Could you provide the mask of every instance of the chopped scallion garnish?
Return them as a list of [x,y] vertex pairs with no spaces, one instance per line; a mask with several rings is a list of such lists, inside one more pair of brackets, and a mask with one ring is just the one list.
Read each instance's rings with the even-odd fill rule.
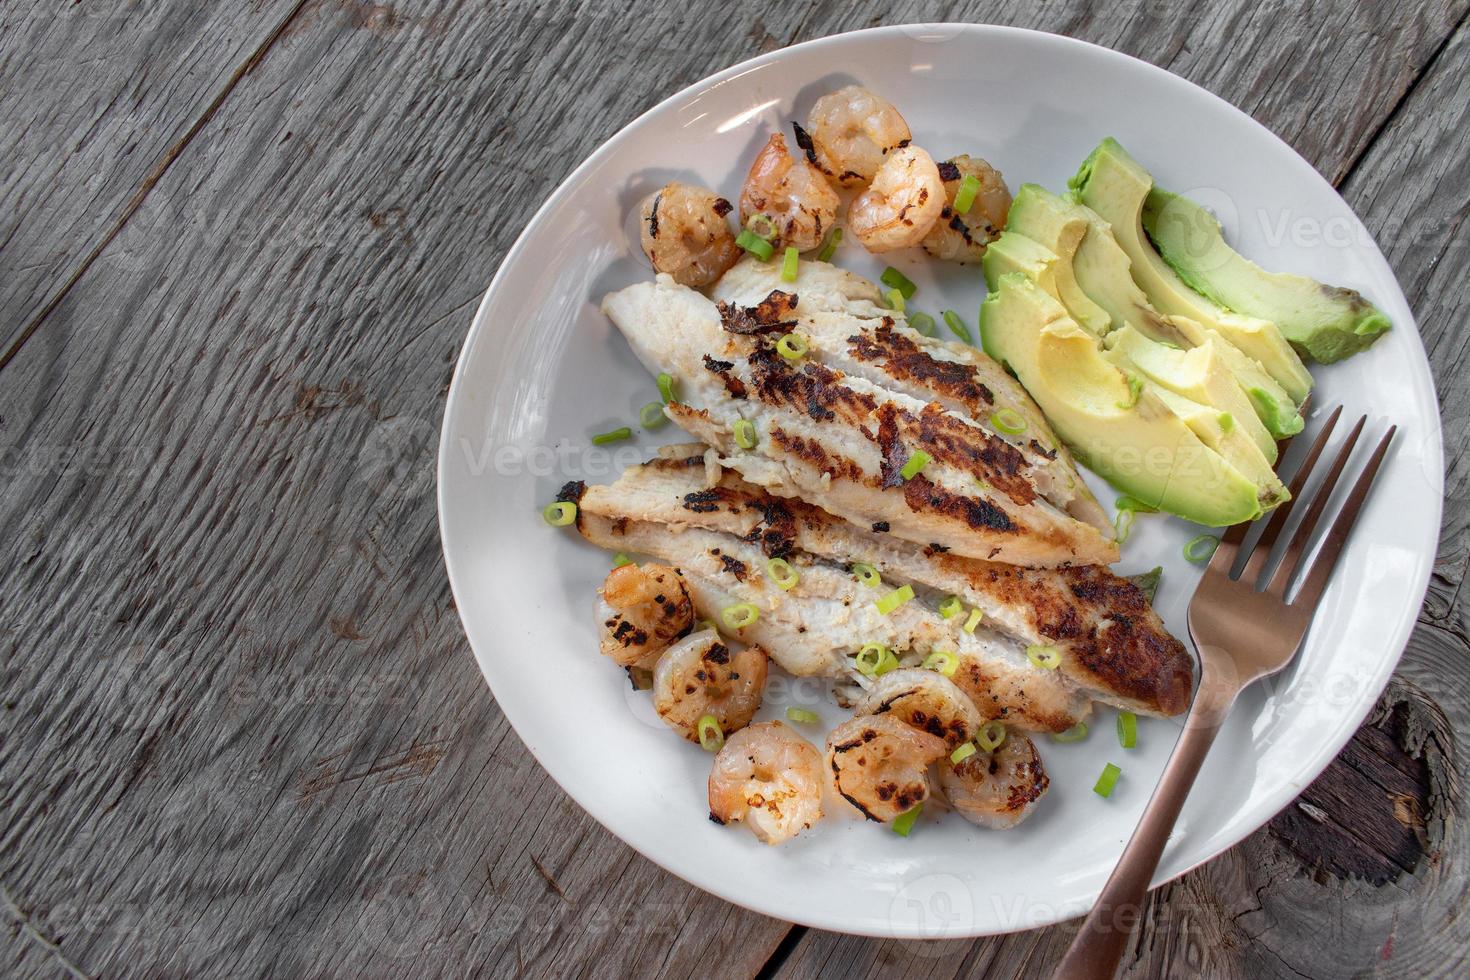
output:
[[718,720],[711,713],[699,717],[697,724],[697,732],[701,746],[708,752],[717,752],[724,744],[724,734]]
[[921,334],[928,337],[934,337],[936,333],[936,322],[932,316],[923,312],[916,312],[908,316],[908,325]]
[[950,595],[939,604],[938,609],[941,616],[945,619],[950,619],[960,614],[963,610],[963,602],[959,596],[955,595]]
[[979,178],[972,174],[966,174],[960,182],[953,204],[952,209],[956,214],[963,215],[969,211],[973,204],[981,185]]
[[1131,711],[1121,711],[1117,718],[1117,732],[1120,745],[1125,749],[1135,747],[1137,740],[1137,716]]
[[952,651],[934,651],[926,657],[921,666],[926,669],[934,670],[947,677],[953,677],[959,666],[958,656]]
[[855,669],[866,676],[878,676],[898,667],[897,659],[895,654],[882,644],[870,643],[864,645],[855,656],[854,661]]
[[1026,651],[1028,659],[1033,665],[1041,669],[1052,670],[1057,669],[1061,662],[1061,655],[1059,650],[1054,646],[1043,644],[1033,644],[1027,646]]
[[983,752],[993,752],[1003,744],[1006,738],[1007,732],[1005,725],[998,720],[991,720],[983,726],[975,738],[975,742]]
[[800,334],[791,333],[782,336],[777,342],[776,349],[779,355],[790,362],[798,360],[809,352],[809,344]]
[[793,707],[786,708],[786,716],[790,721],[801,724],[816,724],[820,722],[820,717],[817,713],[810,710]]
[[922,450],[915,450],[901,469],[900,474],[904,480],[909,480],[918,475],[931,460],[930,454]]
[[1079,721],[1076,725],[1060,733],[1052,733],[1050,737],[1054,742],[1063,743],[1071,743],[1084,740],[1088,734],[1088,727],[1085,722]]
[[739,448],[749,450],[755,448],[758,442],[756,430],[752,422],[745,419],[738,419],[732,425],[732,431],[734,439]]
[[1202,563],[1208,561],[1213,555],[1219,543],[1219,538],[1206,534],[1202,534],[1188,541],[1183,548],[1184,557],[1188,560],[1195,563]]
[[788,591],[798,583],[800,576],[787,560],[779,557],[768,559],[766,566],[767,574],[778,588],[784,591]]
[[902,314],[905,310],[905,300],[901,291],[896,288],[888,289],[884,294],[884,299],[889,308]]
[[1129,538],[1135,517],[1135,512],[1131,510],[1119,510],[1114,523],[1116,541],[1120,544],[1125,543]]
[[973,634],[983,619],[983,612],[978,609],[972,609],[962,628],[965,632]]
[[632,559],[624,553],[620,553],[615,554],[612,565],[613,568],[619,568],[633,563]]
[[976,745],[971,741],[967,741],[955,749],[950,756],[950,760],[953,764],[958,765],[977,752]]
[[843,238],[843,232],[841,228],[834,228],[828,235],[821,245],[816,257],[818,261],[829,262]]
[[900,836],[908,837],[923,808],[923,804],[919,803],[894,819],[891,826],[893,831]]
[[885,269],[880,277],[880,281],[885,285],[893,289],[897,289],[905,300],[911,298],[918,287],[900,271],[890,266]]
[[631,438],[632,434],[631,428],[623,426],[616,429],[593,435],[590,441],[595,445],[603,445]]
[[1018,435],[1024,432],[1028,427],[1025,418],[1015,409],[1007,407],[999,409],[988,418],[994,428],[1007,435]]
[[668,404],[677,401],[677,395],[675,389],[675,382],[672,376],[666,373],[659,373],[656,379],[659,392],[663,403]]
[[751,216],[746,223],[746,229],[762,239],[769,242],[775,238],[778,233],[778,228],[774,220],[768,215],[764,213],[756,213]]
[[663,411],[663,405],[661,401],[647,403],[639,409],[639,420],[640,426],[647,430],[656,430],[666,424],[668,420]]
[[759,618],[759,609],[753,603],[738,603],[722,609],[720,616],[723,623],[730,629],[739,630],[756,622]]
[[870,564],[862,562],[855,562],[850,567],[850,571],[861,584],[871,588],[878,588],[882,582],[880,574],[875,567]]
[[1121,769],[1112,763],[1107,763],[1094,786],[1094,792],[1105,798],[1110,796],[1121,774]]
[[875,602],[876,609],[883,615],[889,615],[903,605],[914,598],[914,592],[912,586],[906,584],[892,591]]
[[567,501],[558,501],[546,506],[543,511],[543,518],[547,524],[558,527],[567,526],[575,521],[577,513],[577,504]]
[[952,310],[945,310],[942,314],[945,323],[956,337],[968,343],[974,343],[968,327],[960,316]]
[[774,252],[774,247],[771,242],[748,229],[740,232],[736,239],[736,245],[763,261],[769,260]]
[[795,246],[787,246],[784,252],[781,273],[781,279],[786,282],[792,283],[796,282],[798,273],[799,251]]

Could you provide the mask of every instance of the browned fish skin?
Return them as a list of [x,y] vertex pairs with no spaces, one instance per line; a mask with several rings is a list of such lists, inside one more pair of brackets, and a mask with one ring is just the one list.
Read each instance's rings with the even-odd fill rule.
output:
[[[695,446],[629,469],[614,485],[588,487],[581,505],[586,512],[612,517],[633,515],[642,520],[720,530],[759,546],[766,556],[784,556],[798,550],[843,562],[869,560],[883,572],[886,562],[902,569],[900,574],[946,592],[962,594],[1027,642],[1054,644],[1063,654],[1062,672],[1096,698],[1131,710],[1154,715],[1175,715],[1187,708],[1192,690],[1193,663],[1184,646],[1166,630],[1140,589],[1100,565],[1057,569],[1031,569],[968,558],[908,544],[881,532],[858,528],[802,501],[773,496],[727,472],[715,487],[704,487],[703,448]],[[983,689],[980,678],[966,688]]]

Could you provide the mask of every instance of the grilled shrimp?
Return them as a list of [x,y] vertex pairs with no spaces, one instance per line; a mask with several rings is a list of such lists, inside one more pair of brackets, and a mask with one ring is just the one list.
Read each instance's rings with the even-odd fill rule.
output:
[[677,571],[664,565],[649,563],[643,565],[629,564],[611,570],[599,591],[597,609],[600,632],[600,651],[623,667],[645,665],[678,637],[689,631],[694,621],[694,607],[683,582]]
[[[1005,224],[1012,198],[1001,174],[983,159],[962,155],[937,165],[944,184],[944,207],[938,219],[920,243],[927,253],[939,259],[963,263],[980,261],[988,244],[999,236]],[[956,212],[953,206],[961,183],[966,176],[974,176],[981,183],[972,203],[963,215]]]
[[798,144],[813,164],[829,177],[844,186],[857,186],[871,181],[889,152],[907,145],[911,137],[908,125],[893,104],[854,84],[819,98],[810,111],[806,130],[794,125]]
[[976,825],[993,829],[1008,829],[1025,818],[1048,788],[1049,781],[1033,741],[1020,732],[1008,731],[1002,744],[991,752],[976,752],[957,765],[942,764],[938,767],[940,787],[952,806],[967,820]]
[[930,155],[919,147],[907,146],[892,152],[882,164],[869,187],[851,203],[848,214],[851,230],[869,252],[882,253],[919,244],[935,224],[944,208],[945,192],[938,168]]
[[734,733],[716,755],[708,783],[710,818],[721,824],[742,820],[763,844],[780,844],[813,825],[822,815],[822,757],[816,749],[781,721],[761,722]]
[[640,208],[641,245],[656,272],[667,273],[681,284],[696,288],[710,285],[737,261],[741,254],[726,216],[732,209],[731,203],[706,189],[672,181],[645,199]]
[[970,697],[944,675],[931,670],[920,668],[899,668],[880,676],[854,708],[857,715],[881,715],[887,713],[911,726],[943,739],[952,750],[973,737],[984,721]]
[[690,635],[667,650],[654,666],[653,689],[655,709],[669,726],[691,741],[700,742],[698,724],[701,717],[712,714],[726,736],[747,725],[760,706],[768,669],[768,656],[760,648],[751,646],[732,653],[714,629],[706,629]]
[[743,226],[754,214],[766,214],[777,229],[776,246],[794,246],[800,251],[809,251],[821,244],[824,234],[835,223],[840,198],[819,171],[805,160],[791,158],[782,134],[776,133],[771,136],[754,161],[747,176],[740,198],[740,217]]
[[912,727],[889,713],[872,716],[859,716],[833,729],[826,739],[826,760],[837,791],[870,820],[886,822],[925,800],[928,794],[927,766],[949,750],[943,739]]

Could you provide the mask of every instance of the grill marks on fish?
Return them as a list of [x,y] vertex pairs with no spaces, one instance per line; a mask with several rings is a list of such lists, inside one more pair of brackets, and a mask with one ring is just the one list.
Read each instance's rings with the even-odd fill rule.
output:
[[849,352],[856,360],[877,364],[895,379],[907,381],[953,399],[977,417],[991,409],[995,403],[994,394],[990,388],[977,380],[973,367],[960,362],[942,359],[923,349],[913,340],[897,330],[891,317],[884,317],[878,327],[852,335],[847,339]]
[[770,292],[764,300],[752,307],[741,307],[726,301],[717,302],[722,328],[731,333],[742,335],[760,334],[790,330],[797,322],[794,315],[799,299],[798,295],[777,289]]

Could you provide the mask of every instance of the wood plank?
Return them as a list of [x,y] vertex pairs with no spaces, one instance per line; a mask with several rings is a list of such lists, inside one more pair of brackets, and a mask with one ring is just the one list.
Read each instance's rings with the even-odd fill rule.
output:
[[[246,5],[198,4],[190,0],[114,3],[57,3],[12,1],[0,5],[0,101],[0,143],[6,163],[0,175],[0,366],[47,309],[143,202],[148,190],[195,130],[233,88],[257,52],[277,35],[304,0],[266,0]],[[147,241],[108,254],[113,263],[141,262],[155,243]]]

